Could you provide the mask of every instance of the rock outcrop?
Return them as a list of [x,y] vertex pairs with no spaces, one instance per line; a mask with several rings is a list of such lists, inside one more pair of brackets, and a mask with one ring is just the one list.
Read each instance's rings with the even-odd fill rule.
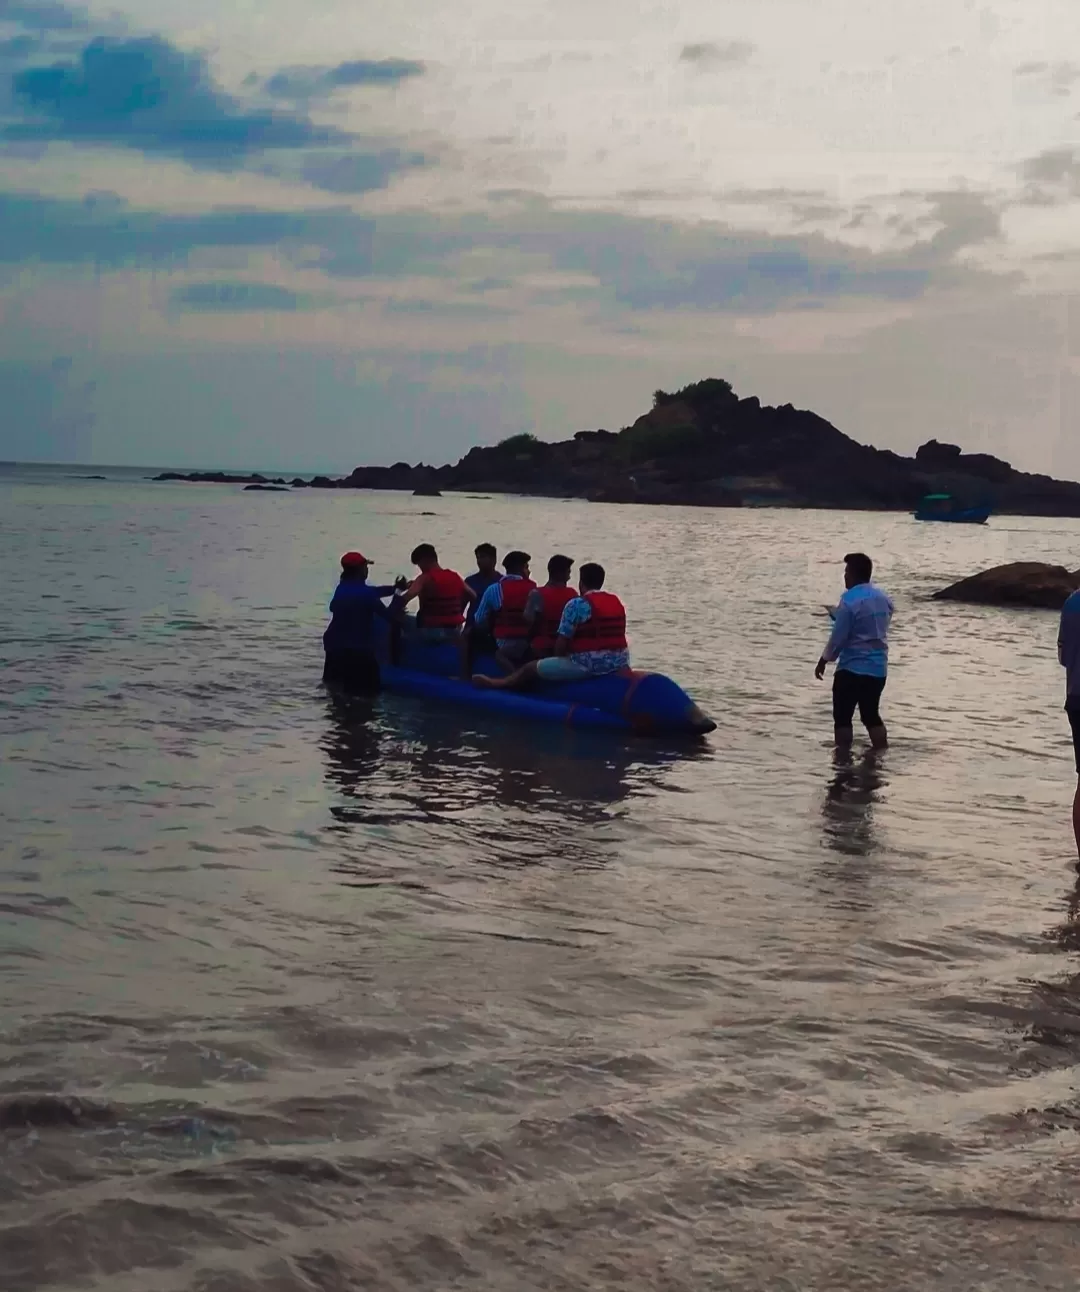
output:
[[986,570],[951,585],[934,594],[934,599],[1002,606],[1020,606],[1060,610],[1067,598],[1080,587],[1080,571],[1071,572],[1063,567],[1039,562],[1015,562]]
[[[388,466],[358,467],[344,479],[292,480],[293,487],[403,490],[425,497],[451,491],[474,494],[514,493],[605,502],[663,503],[708,506],[773,506],[913,510],[926,493],[950,493],[963,506],[989,505],[996,512],[1052,516],[1080,516],[1080,484],[1020,472],[991,454],[965,454],[959,446],[928,440],[912,458],[859,443],[816,414],[787,405],[763,406],[756,397],[740,398],[726,381],[710,377],[673,394],[657,390],[652,409],[620,431],[585,430],[564,441],[548,442],[520,433],[496,445],[475,447],[456,463],[439,467],[401,462]],[[239,477],[220,473],[166,474],[161,479],[221,480],[239,483],[283,484],[257,476]]]

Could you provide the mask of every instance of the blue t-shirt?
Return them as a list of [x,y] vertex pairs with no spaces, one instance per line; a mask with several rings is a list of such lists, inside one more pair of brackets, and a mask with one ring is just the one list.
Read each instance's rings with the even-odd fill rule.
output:
[[838,669],[871,677],[886,677],[888,661],[888,633],[894,606],[888,595],[874,584],[863,582],[845,591],[838,604],[832,632],[823,655],[826,661],[836,661]]
[[375,616],[388,620],[393,618],[381,599],[394,593],[393,586],[373,586],[362,582],[346,581],[338,584],[329,607],[332,618],[324,633],[324,650],[372,650],[375,644]]
[[465,577],[464,582],[476,595],[477,602],[469,605],[466,616],[466,623],[471,625],[474,620],[476,611],[480,601],[488,588],[500,582],[501,577],[497,571],[493,571],[489,574],[484,574],[478,571]]
[[1066,683],[1067,703],[1080,705],[1080,592],[1074,592],[1066,601],[1061,614],[1058,638],[1058,653],[1060,662],[1066,670]]

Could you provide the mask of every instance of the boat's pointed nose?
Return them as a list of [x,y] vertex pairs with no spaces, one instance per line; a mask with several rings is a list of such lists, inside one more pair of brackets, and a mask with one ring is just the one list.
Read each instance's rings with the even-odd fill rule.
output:
[[696,704],[692,704],[685,713],[686,720],[691,730],[696,734],[704,735],[715,731],[717,727],[716,722],[703,713]]

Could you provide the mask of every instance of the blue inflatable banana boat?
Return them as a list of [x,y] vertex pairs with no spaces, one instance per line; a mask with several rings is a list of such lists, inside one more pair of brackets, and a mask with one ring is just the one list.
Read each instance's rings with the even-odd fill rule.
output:
[[[560,723],[575,728],[607,729],[649,735],[704,735],[716,730],[716,723],[706,716],[682,688],[665,675],[628,669],[582,681],[563,683],[540,683],[526,691],[491,690],[458,680],[459,659],[456,645],[432,645],[406,639],[399,663],[382,665],[382,684],[385,690],[432,700],[456,702],[512,717]],[[480,656],[475,662],[473,671],[496,676],[500,674],[493,657]]]

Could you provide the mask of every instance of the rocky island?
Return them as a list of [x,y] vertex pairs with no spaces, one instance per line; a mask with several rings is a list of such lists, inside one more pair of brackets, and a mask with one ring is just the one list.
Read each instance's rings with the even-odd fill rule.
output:
[[[716,506],[775,506],[911,511],[926,493],[948,493],[967,504],[988,504],[997,512],[1049,516],[1080,516],[1080,484],[1018,471],[1002,459],[931,439],[912,458],[859,443],[816,414],[787,405],[765,406],[755,397],[739,398],[728,381],[711,377],[673,393],[656,390],[652,409],[621,430],[581,430],[568,440],[547,443],[527,434],[515,435],[494,446],[475,447],[456,463],[435,467],[426,464],[358,467],[345,478],[293,479],[292,487],[402,490],[423,497],[447,492],[508,493],[597,501]],[[271,484],[283,481],[218,473],[165,474],[157,478]]]

